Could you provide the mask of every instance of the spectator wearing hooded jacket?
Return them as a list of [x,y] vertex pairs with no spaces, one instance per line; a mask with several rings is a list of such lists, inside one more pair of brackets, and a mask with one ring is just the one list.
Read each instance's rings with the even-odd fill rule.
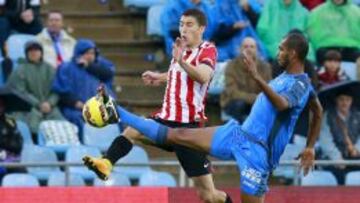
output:
[[71,61],[63,63],[57,70],[56,76],[53,85],[53,90],[60,95],[60,105],[62,113],[66,119],[78,126],[80,134],[81,135],[84,122],[82,116],[82,108],[87,100],[96,94],[96,91],[100,84],[104,84],[107,91],[110,95],[114,96],[112,89],[112,82],[115,71],[114,64],[106,59],[100,56],[97,48],[94,42],[88,39],[79,39],[76,43]]
[[333,49],[340,51],[343,60],[355,62],[357,59],[360,63],[360,8],[353,4],[351,0],[328,0],[310,12],[306,30],[309,36],[310,40],[316,51],[316,57],[319,64],[323,63],[326,52]]
[[57,107],[58,95],[51,90],[52,84],[55,74],[55,70],[47,63],[43,61],[43,50],[41,45],[35,41],[30,41],[25,46],[26,59],[23,61],[20,60],[18,68],[12,72],[7,82],[7,85],[16,89],[27,97],[32,106],[31,112],[16,112],[14,115],[16,119],[24,121],[29,125],[30,129],[33,134],[37,133],[40,122],[44,120],[60,120],[64,119]]

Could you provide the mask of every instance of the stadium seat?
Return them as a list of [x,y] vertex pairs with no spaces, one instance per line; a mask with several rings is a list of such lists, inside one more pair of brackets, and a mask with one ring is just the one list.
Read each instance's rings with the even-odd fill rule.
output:
[[37,178],[30,174],[16,173],[11,173],[13,174],[8,174],[3,177],[2,182],[2,186],[5,187],[36,187],[40,186],[39,182]]
[[176,187],[176,181],[173,176],[166,172],[158,172],[150,170],[149,171],[143,174],[140,178],[139,182],[139,186],[159,186]]
[[337,186],[338,184],[336,178],[331,172],[327,171],[312,171],[306,176],[301,178],[301,185],[304,186]]
[[215,72],[213,77],[209,86],[208,93],[211,94],[216,95],[220,95],[224,89],[225,87],[225,72],[228,62],[218,62],[216,65]]
[[[295,160],[301,152],[303,150],[303,146],[302,145],[294,144],[288,144],[285,149],[284,152],[280,158],[280,161],[288,161]],[[293,179],[295,176],[297,171],[297,167],[295,166],[279,166],[273,171],[273,175],[279,177],[283,177],[289,179]]]
[[[75,163],[82,163],[82,158],[86,155],[97,157],[101,157],[101,153],[98,148],[80,145],[81,146],[73,146],[71,147],[67,150],[65,158],[66,162]],[[68,168],[71,173],[82,175],[80,176],[86,180],[92,180],[96,177],[95,173],[89,170],[84,166],[73,166]]]
[[147,13],[147,18],[146,31],[147,35],[152,36],[158,36],[162,37],[163,35],[161,23],[161,16],[163,11],[165,7],[165,5],[155,5],[150,7]]
[[341,69],[343,69],[348,76],[349,76],[351,80],[357,80],[357,72],[356,63],[352,62],[350,62],[342,61],[340,67],[341,65]]
[[[55,172],[50,174],[47,184],[49,186],[66,186],[65,172]],[[80,175],[76,174],[69,173],[69,186],[84,186],[86,185],[84,180]]]
[[31,134],[30,130],[28,126],[25,122],[17,120],[16,123],[17,123],[17,127],[19,131],[23,138],[23,145],[34,145]]
[[[24,163],[41,163],[56,162],[58,161],[56,155],[54,151],[48,148],[38,146],[34,145],[25,145],[22,151],[21,156],[21,162]],[[27,171],[31,174],[37,177],[38,179],[43,180],[47,180],[51,173],[60,171],[60,168],[55,166],[41,167],[35,167],[31,166],[33,167],[26,167]]]
[[123,3],[124,7],[128,7],[143,8],[148,8],[154,5],[163,4],[167,3],[167,0],[124,0]]
[[120,166],[115,166],[114,171],[118,172],[127,176],[131,179],[139,179],[142,174],[150,170],[150,166],[122,166],[121,164],[126,163],[148,163],[149,161],[148,155],[144,149],[138,146],[134,146],[130,152],[124,157],[117,162],[117,163],[121,163],[120,164]]
[[352,186],[360,186],[360,171],[351,171],[353,172],[348,172],[345,178],[345,185]]
[[59,120],[47,120],[43,121],[39,124],[38,139],[38,144],[41,146],[49,147],[59,154],[64,154],[70,146],[76,146],[80,145],[77,126],[67,121]]
[[129,178],[127,176],[120,173],[112,173],[107,181],[104,181],[98,178],[97,177],[94,181],[94,186],[127,186],[131,186],[131,184]]
[[96,128],[91,126],[87,124],[84,125],[83,135],[84,145],[95,147],[97,147],[102,151],[106,151],[107,149],[115,138],[120,135],[121,131],[120,133],[119,125],[117,124],[108,125],[108,126],[101,128]]
[[[8,53],[10,59],[15,63],[17,63],[18,59],[21,58],[25,58],[25,53],[24,49],[25,45],[28,41],[35,40],[35,36],[34,35],[20,34],[14,34],[10,36],[7,41]],[[16,65],[13,66],[16,68]]]

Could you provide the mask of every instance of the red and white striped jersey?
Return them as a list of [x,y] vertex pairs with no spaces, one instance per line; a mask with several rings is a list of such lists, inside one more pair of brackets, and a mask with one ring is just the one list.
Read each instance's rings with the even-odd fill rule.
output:
[[[161,111],[155,115],[155,116],[164,120],[172,121],[182,123],[198,122],[206,119],[205,112],[205,99],[209,83],[201,84],[191,79],[181,66],[172,59],[168,72],[167,79],[167,85]],[[196,48],[187,50],[186,50],[183,55],[184,60],[198,68],[200,64],[205,64],[214,69],[215,67],[217,56],[217,51],[215,46],[211,43],[206,41]]]

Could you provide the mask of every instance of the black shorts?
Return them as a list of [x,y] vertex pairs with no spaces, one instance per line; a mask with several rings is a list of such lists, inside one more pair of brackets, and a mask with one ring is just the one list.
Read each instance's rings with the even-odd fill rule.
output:
[[[172,144],[170,145],[156,145],[161,149],[175,153],[182,167],[186,173],[188,177],[196,177],[209,174],[211,169],[210,162],[207,158],[206,153],[201,152],[181,145]],[[192,123],[181,123],[169,121],[164,120],[156,118],[151,118],[154,120],[162,124],[172,128],[199,128],[199,123],[196,122]]]

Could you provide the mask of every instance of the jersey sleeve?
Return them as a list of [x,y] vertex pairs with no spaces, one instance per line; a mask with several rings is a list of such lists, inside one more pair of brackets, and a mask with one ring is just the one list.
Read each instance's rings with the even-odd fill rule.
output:
[[313,89],[310,84],[305,83],[305,82],[300,80],[296,80],[294,83],[284,90],[285,91],[280,92],[280,95],[284,97],[288,101],[289,105],[289,108],[292,108],[299,105],[303,100],[303,98],[309,95],[309,90],[310,92],[310,97],[315,96],[317,95]]
[[212,68],[213,69],[215,69],[215,65],[217,60],[217,51],[215,47],[214,46],[210,46],[210,47],[203,48],[203,49],[199,56],[199,64],[205,64]]

